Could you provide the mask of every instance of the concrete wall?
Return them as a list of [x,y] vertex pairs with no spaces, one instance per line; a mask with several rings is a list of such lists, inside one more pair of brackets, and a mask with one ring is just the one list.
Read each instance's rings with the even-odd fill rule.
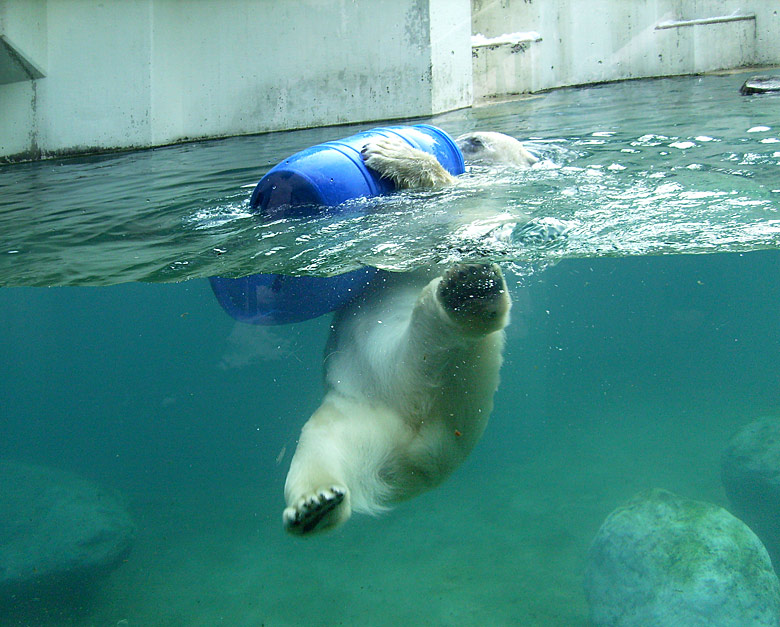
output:
[[474,97],[480,99],[565,86],[633,78],[684,74],[753,65],[780,64],[780,1],[766,0],[472,0],[472,30],[490,39],[513,33],[522,34],[505,43],[474,47]]
[[[780,0],[403,0],[362,2],[358,0],[115,0],[0,0],[0,162],[117,148],[146,147],[186,140],[343,123],[428,115],[471,105],[473,100],[584,83],[695,72],[757,64],[780,64]],[[527,33],[503,43],[472,48],[471,31],[491,38],[519,31]],[[706,22],[707,18],[726,16],[743,18]]]
[[[0,45],[0,54],[0,77],[10,77],[0,88],[0,161],[85,151],[159,145],[190,139],[430,114],[471,105],[470,0],[395,0],[391,2],[359,2],[347,0],[303,0],[296,2],[269,0],[124,0],[118,3],[95,0],[5,0],[0,6]],[[40,69],[41,78],[24,74],[28,61]]]

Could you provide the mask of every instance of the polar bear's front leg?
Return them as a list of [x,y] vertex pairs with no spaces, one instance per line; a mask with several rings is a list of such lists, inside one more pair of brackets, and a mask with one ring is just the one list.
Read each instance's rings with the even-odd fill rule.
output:
[[368,144],[364,147],[361,153],[366,165],[377,172],[384,178],[392,179],[397,189],[426,188],[436,188],[452,184],[455,180],[433,155],[413,147],[399,138],[391,137],[383,137]]
[[344,451],[339,436],[342,418],[330,405],[324,403],[310,418],[304,426],[285,482],[285,498],[287,506],[283,512],[283,525],[288,532],[298,535],[335,528],[348,520],[351,514],[351,498],[343,465]]
[[436,289],[436,294],[439,304],[453,322],[469,334],[486,335],[504,328],[508,322],[508,316],[511,305],[506,284],[499,266],[492,264],[459,264],[452,267],[444,274]]

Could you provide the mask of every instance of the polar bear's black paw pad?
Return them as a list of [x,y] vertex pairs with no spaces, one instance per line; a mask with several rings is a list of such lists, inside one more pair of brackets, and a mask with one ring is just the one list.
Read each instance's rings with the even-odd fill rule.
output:
[[347,491],[339,486],[332,486],[318,491],[300,499],[296,505],[284,509],[283,520],[285,528],[288,532],[298,535],[306,534],[317,529],[329,526],[326,522],[331,514],[343,501]]
[[494,325],[502,328],[504,319],[509,307],[509,301],[506,285],[499,267],[495,264],[458,264],[447,271],[440,282],[438,289],[438,297],[443,308],[456,323],[468,323],[471,327],[475,324],[482,326],[487,333]]

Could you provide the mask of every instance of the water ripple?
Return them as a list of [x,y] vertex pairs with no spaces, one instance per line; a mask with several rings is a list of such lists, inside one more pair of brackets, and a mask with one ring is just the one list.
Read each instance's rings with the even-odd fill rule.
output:
[[[201,143],[155,150],[0,168],[0,285],[101,285],[131,281],[177,281],[214,275],[237,276],[261,272],[330,276],[366,265],[401,271],[433,263],[493,259],[526,273],[567,258],[746,251],[780,247],[780,191],[776,182],[780,158],[773,100],[741,99],[735,88],[743,77],[736,76],[646,81],[554,92],[544,97],[449,114],[430,120],[454,134],[477,128],[503,131],[525,139],[541,161],[530,170],[470,168],[455,187],[440,191],[406,192],[380,198],[357,199],[312,219],[280,219],[264,222],[249,211],[248,200],[255,182],[276,162],[309,145],[362,130],[366,125],[285,133]],[[565,236],[550,237],[562,224]]]

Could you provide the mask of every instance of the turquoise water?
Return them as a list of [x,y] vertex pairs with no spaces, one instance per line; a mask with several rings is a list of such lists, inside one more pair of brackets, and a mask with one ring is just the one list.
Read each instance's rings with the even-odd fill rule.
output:
[[[642,488],[659,487],[728,507],[719,478],[719,456],[733,431],[760,415],[780,413],[780,142],[780,97],[739,97],[741,75],[634,82],[550,93],[539,97],[426,119],[454,134],[474,128],[498,130],[526,139],[545,157],[545,167],[521,174],[472,172],[461,188],[442,194],[411,194],[375,201],[373,214],[356,223],[327,222],[332,239],[294,260],[290,251],[324,224],[288,223],[270,232],[245,212],[251,186],[272,164],[298,149],[366,127],[319,129],[0,169],[0,323],[4,340],[0,345],[0,456],[70,469],[126,495],[139,530],[132,554],[87,600],[74,605],[30,606],[7,620],[11,624],[78,625],[587,625],[582,580],[586,549],[608,512]],[[299,429],[319,401],[321,352],[329,323],[327,317],[277,328],[236,324],[219,309],[203,276],[311,268],[323,275],[364,263],[397,269],[472,256],[502,260],[515,302],[500,390],[489,429],[470,459],[445,485],[376,519],[357,516],[335,534],[303,540],[285,535],[281,526],[283,480]],[[567,219],[573,228],[565,240],[536,244],[510,239],[472,238],[467,230],[453,233],[444,208],[469,206],[478,201],[518,215]]]

